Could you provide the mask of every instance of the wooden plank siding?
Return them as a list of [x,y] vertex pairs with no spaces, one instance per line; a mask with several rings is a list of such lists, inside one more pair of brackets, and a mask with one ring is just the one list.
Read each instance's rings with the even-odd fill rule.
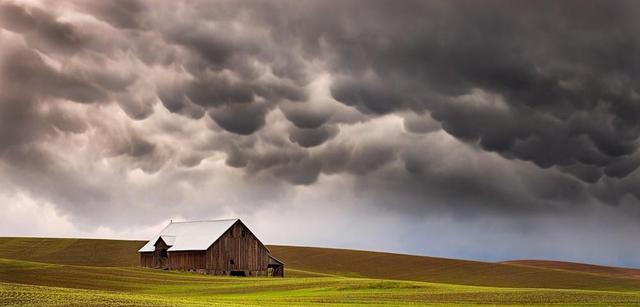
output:
[[168,268],[168,257],[163,257],[163,253],[167,253],[166,256],[168,256],[168,253],[166,252],[169,247],[161,238],[153,245],[155,246],[155,250],[153,254],[153,267],[156,268],[160,268],[164,269]]
[[190,271],[218,275],[268,276],[270,272],[274,276],[283,276],[283,263],[269,256],[269,251],[258,239],[239,219],[211,245],[205,250],[171,251],[169,246],[162,238],[158,238],[154,245],[154,252],[140,252],[140,263],[143,267]]
[[228,275],[230,271],[244,271],[246,275],[266,275],[268,262],[268,250],[249,230],[245,225],[238,221],[214,243],[206,252],[206,258],[207,270],[210,274],[223,275]]
[[176,251],[174,252],[169,252],[169,269],[176,270],[195,271],[200,270],[204,270],[206,267],[205,251]]
[[153,268],[154,268],[154,252],[141,252],[140,255],[140,264],[142,267]]

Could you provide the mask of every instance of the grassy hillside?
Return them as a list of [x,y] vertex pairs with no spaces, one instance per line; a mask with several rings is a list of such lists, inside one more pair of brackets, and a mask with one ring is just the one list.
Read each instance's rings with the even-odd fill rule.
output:
[[49,306],[255,306],[314,306],[319,305],[354,306],[358,305],[377,306],[407,305],[416,306],[438,305],[449,306],[480,304],[508,306],[513,305],[543,305],[640,306],[640,280],[632,276],[609,274],[595,273],[593,268],[576,265],[562,269],[539,263],[492,263],[337,249],[279,246],[269,246],[274,255],[286,262],[286,278],[244,278],[220,277],[138,268],[136,250],[145,242],[135,241],[69,239],[14,238],[0,238],[0,306],[21,306],[26,305]]
[[587,290],[520,289],[453,285],[421,282],[339,277],[293,278],[247,278],[217,277],[204,275],[137,268],[91,267],[40,263],[15,260],[1,260],[0,265],[0,306],[212,306],[317,306],[321,305],[354,306],[360,305],[375,306],[395,306],[399,305],[426,306],[440,305],[453,306],[476,304],[498,305],[553,304],[578,305],[582,304],[634,306],[640,304],[640,292],[601,291]]
[[0,258],[15,259],[62,264],[88,265],[95,266],[137,266],[139,261],[137,250],[147,242],[139,241],[113,240],[85,239],[38,238],[12,238],[0,237]]
[[[579,267],[570,270],[559,270],[553,267],[537,267],[519,264],[483,262],[398,254],[340,249],[284,246],[268,246],[275,256],[285,262],[287,271],[297,276],[308,271],[307,276],[322,274],[351,277],[422,281],[440,283],[485,286],[533,288],[619,290],[640,290],[640,279],[626,278],[630,276],[610,276],[594,275],[592,270],[581,271]],[[137,251],[145,242],[138,241],[81,239],[19,238],[0,238],[0,258],[23,260],[48,263],[93,266],[131,267],[139,265]]]
[[542,268],[558,269],[559,270],[583,272],[607,276],[633,278],[640,279],[640,269],[615,267],[570,262],[560,261],[538,260],[516,260],[512,261],[507,261],[502,263],[519,265]]
[[578,271],[564,271],[546,268],[503,263],[493,263],[387,253],[323,248],[280,246],[269,246],[272,253],[285,262],[288,267],[345,276],[424,281],[442,283],[507,287],[552,288],[589,289],[614,290],[640,290],[640,279],[634,279],[615,276],[600,276]]

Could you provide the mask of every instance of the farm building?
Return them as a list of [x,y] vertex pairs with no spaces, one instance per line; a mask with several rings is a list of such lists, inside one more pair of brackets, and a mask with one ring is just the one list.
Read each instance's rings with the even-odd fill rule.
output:
[[140,262],[143,267],[177,270],[193,271],[216,275],[249,276],[284,276],[284,263],[271,256],[268,248],[238,219],[227,219],[225,220],[193,221],[185,222],[172,222],[154,237],[139,250]]

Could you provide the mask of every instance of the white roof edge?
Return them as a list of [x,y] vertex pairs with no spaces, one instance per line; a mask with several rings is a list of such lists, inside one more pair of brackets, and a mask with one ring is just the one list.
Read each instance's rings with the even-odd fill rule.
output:
[[269,257],[277,261],[278,262],[279,262],[284,265],[285,265],[285,263],[279,259],[273,256],[269,253],[268,256]]
[[168,224],[188,223],[210,222],[215,222],[230,221],[234,221],[241,220],[238,218],[230,218],[226,219],[211,219],[199,220],[181,221],[173,221]]
[[236,223],[241,220],[237,218],[231,219],[207,220],[172,222],[165,226],[161,232],[155,236],[142,247],[138,251],[139,253],[155,251],[155,244],[160,237],[174,237],[175,239],[168,251],[202,251],[206,250],[213,244],[232,226]]
[[[154,238],[149,241],[138,250],[138,253],[145,252],[152,252],[156,249],[149,251],[151,250],[146,250],[146,247],[151,243],[151,245],[155,244],[164,230],[165,230],[171,225],[171,221],[169,224],[164,227],[158,235],[154,236]],[[153,242],[152,244],[151,242],[152,240]]]

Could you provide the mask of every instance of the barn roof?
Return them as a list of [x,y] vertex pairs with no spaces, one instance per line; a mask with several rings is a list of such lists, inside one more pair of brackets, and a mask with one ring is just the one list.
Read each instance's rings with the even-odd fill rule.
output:
[[159,234],[155,236],[137,252],[152,252],[156,249],[154,246],[160,237],[169,245],[168,251],[189,251],[206,250],[233,225],[240,219],[227,219],[223,220],[192,221],[186,222],[173,222],[166,226]]
[[160,235],[160,238],[169,246],[173,246],[175,244],[175,240],[176,236],[170,235]]

